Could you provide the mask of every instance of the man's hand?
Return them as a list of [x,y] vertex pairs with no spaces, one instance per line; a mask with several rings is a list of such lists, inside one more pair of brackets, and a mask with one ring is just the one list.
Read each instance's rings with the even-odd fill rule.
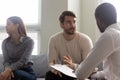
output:
[[12,68],[7,67],[9,68],[4,69],[6,70],[0,74],[0,79],[5,80],[11,80],[12,77],[14,77],[14,75],[11,69]]
[[54,69],[53,69],[50,71],[56,75],[60,75],[58,76],[62,77],[61,73],[58,71]]
[[74,70],[75,68],[75,66],[73,62],[72,63],[72,58],[68,55],[63,57],[64,59],[65,64],[69,67]]
[[[60,75],[58,76],[62,77],[61,73],[58,71],[54,69],[53,69],[50,71],[56,75]],[[53,60],[53,64],[57,64],[57,61],[55,60]]]

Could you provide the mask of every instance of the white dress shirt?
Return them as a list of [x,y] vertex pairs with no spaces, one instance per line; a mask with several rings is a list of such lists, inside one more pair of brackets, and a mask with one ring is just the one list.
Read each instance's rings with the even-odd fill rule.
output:
[[97,65],[103,61],[103,65],[105,76],[107,79],[108,80],[120,80],[120,25],[118,24],[113,24],[111,25],[110,25],[100,37],[95,44],[93,48],[90,52],[90,53],[86,59],[79,65],[75,72],[77,76],[79,79],[83,79],[89,76],[90,73],[94,70]]

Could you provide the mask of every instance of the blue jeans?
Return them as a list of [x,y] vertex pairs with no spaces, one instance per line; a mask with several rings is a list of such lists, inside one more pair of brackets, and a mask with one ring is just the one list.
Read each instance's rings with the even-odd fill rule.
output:
[[32,68],[30,66],[29,68],[25,68],[13,71],[14,75],[14,78],[11,80],[36,80],[36,77],[34,72]]

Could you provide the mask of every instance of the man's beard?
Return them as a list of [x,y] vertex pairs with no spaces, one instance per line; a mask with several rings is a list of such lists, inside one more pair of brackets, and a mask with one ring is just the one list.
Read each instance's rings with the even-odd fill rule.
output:
[[75,32],[75,28],[71,28],[67,30],[63,30],[69,35],[73,35]]

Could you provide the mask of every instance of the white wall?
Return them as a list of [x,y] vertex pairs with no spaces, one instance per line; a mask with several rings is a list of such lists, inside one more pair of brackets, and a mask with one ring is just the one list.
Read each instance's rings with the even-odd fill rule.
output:
[[81,10],[80,12],[80,0],[68,0],[68,10],[73,11],[77,17],[77,22],[76,23],[78,32],[79,30],[80,32],[80,25],[81,21],[80,16],[81,12],[80,14]]
[[87,34],[91,37],[94,43],[97,37],[99,32],[96,26],[94,15],[94,11],[97,3],[95,2],[98,0],[42,0],[42,7],[41,12],[42,10],[41,29],[40,33],[41,35],[41,53],[47,53],[48,49],[48,43],[50,36],[61,30],[60,25],[59,27],[59,22],[58,18],[62,11],[67,10],[72,10],[77,16],[77,30]]
[[67,0],[42,0],[42,10],[41,8],[42,14],[41,31],[40,30],[41,34],[40,32],[41,36],[41,53],[47,53],[48,49],[48,43],[50,36],[57,32],[61,30],[59,25],[59,21],[58,18],[61,12],[65,10],[67,10]]
[[93,44],[95,42],[99,35],[99,33],[96,23],[94,15],[95,9],[98,3],[97,1],[99,0],[81,0],[81,9],[80,7],[81,11],[81,20],[80,27],[80,31],[89,35],[93,41]]

